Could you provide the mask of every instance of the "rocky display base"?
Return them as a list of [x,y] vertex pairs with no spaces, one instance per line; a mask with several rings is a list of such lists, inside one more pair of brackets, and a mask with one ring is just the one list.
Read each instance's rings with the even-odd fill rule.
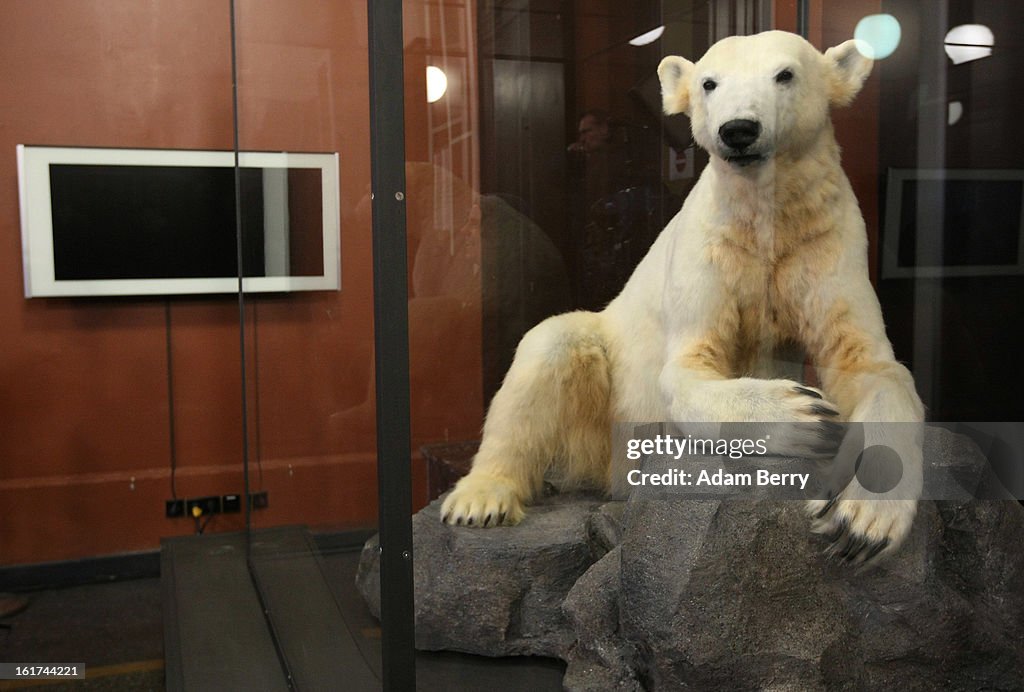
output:
[[[842,689],[1022,689],[1024,677],[1024,507],[1013,501],[922,501],[911,536],[895,555],[875,566],[859,570],[826,559],[824,538],[811,533],[800,502],[747,500],[632,499],[615,504],[587,495],[554,495],[533,506],[520,526],[485,530],[441,524],[438,500],[414,516],[414,532],[417,647],[429,650],[447,649],[494,656],[515,654],[557,656],[569,663],[563,685],[569,690]],[[967,438],[929,429],[925,451],[967,470],[984,467],[984,458]],[[365,546],[356,583],[372,611],[379,615],[378,543],[372,538]]]

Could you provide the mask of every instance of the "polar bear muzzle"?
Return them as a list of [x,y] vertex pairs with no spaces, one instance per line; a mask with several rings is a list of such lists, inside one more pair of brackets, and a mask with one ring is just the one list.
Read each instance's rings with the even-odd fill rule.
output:
[[765,159],[758,151],[750,151],[751,147],[756,144],[761,133],[762,129],[760,122],[748,119],[733,119],[723,124],[718,131],[719,137],[723,143],[732,153],[725,157],[728,162],[741,166],[745,166]]

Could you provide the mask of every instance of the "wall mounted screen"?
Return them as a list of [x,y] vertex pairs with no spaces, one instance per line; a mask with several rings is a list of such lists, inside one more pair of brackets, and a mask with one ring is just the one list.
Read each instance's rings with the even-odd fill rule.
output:
[[[214,151],[46,147],[19,145],[17,149],[26,297],[144,295],[235,293],[238,288],[238,257],[237,234],[240,227],[244,292],[275,292],[340,289],[338,154],[274,153],[239,152],[237,184],[234,152]],[[236,220],[236,190],[241,210]]]
[[920,170],[912,169],[889,169],[882,257],[882,278],[985,276],[1024,274],[1024,170],[952,169]]

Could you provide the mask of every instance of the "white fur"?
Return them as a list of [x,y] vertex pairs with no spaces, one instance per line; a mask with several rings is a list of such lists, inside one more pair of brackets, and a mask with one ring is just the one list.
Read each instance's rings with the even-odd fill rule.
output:
[[[895,361],[868,276],[864,221],[842,169],[829,116],[830,107],[847,104],[860,88],[872,65],[849,41],[822,54],[794,34],[769,32],[755,36],[728,38],[714,45],[698,63],[668,56],[659,67],[665,111],[688,113],[696,141],[712,154],[711,161],[675,218],[667,225],[620,294],[600,313],[572,313],[548,319],[525,335],[505,381],[490,406],[480,450],[470,474],[459,482],[442,506],[444,521],[482,526],[518,523],[549,469],[559,472],[567,483],[609,488],[610,425],[615,421],[817,421],[812,404],[831,406],[847,421],[923,421],[923,409],[908,371]],[[903,481],[885,500],[871,499],[855,480],[842,493],[829,514],[814,523],[815,530],[826,532],[847,527],[851,537],[886,543],[890,552],[909,532],[921,486],[920,436],[912,433],[904,439],[871,440],[893,446],[904,460]],[[773,378],[765,366],[776,347],[790,340],[800,343],[816,366],[825,396],[821,402],[799,391],[794,380]],[[718,132],[723,124],[738,119],[757,121],[762,131],[750,149],[763,159],[745,167],[729,162],[730,150]],[[774,453],[799,454],[807,442],[782,436],[774,440]],[[816,514],[826,503],[815,500],[807,509]]]

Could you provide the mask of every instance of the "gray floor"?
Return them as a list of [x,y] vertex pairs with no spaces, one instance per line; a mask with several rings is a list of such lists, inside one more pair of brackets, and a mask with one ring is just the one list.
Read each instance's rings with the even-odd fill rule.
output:
[[[85,661],[91,679],[60,685],[32,686],[31,690],[133,690],[164,690],[163,647],[163,621],[160,579],[138,579],[29,593],[30,605],[25,611],[3,621],[11,629],[0,629],[0,659],[9,662],[19,661],[32,662]],[[461,654],[420,652],[417,656],[417,685],[420,690],[495,691],[531,691],[560,690],[564,665],[558,660],[530,658],[492,659]],[[338,549],[323,555],[329,578],[336,586],[335,594],[346,621],[366,662],[379,678],[380,672],[380,631],[377,623],[364,606],[353,585],[359,551]],[[23,688],[9,682],[0,682],[0,690]]]
[[[159,579],[140,579],[29,593],[29,608],[3,621],[9,628],[0,629],[0,658],[7,662],[86,662],[87,672],[101,676],[66,684],[31,687],[36,690],[163,690],[163,641],[161,591]],[[0,683],[0,689],[21,689],[13,683]]]

